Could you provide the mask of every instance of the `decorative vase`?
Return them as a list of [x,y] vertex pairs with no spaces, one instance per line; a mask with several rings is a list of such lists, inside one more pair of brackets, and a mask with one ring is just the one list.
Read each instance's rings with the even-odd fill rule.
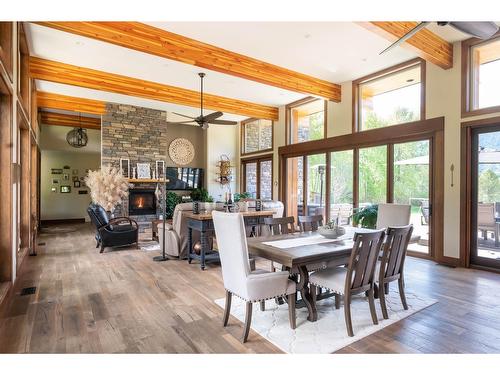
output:
[[200,202],[197,201],[193,202],[193,209],[192,207],[193,214],[199,214],[200,212],[199,207],[199,203]]

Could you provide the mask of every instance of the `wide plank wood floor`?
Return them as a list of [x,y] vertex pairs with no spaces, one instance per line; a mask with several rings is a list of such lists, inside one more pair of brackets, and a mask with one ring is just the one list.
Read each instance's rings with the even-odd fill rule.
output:
[[[26,258],[15,292],[5,303],[0,321],[0,353],[280,353],[279,349],[252,331],[246,345],[239,342],[242,329],[241,323],[231,317],[229,327],[223,328],[221,322],[222,310],[212,301],[224,295],[219,265],[212,265],[202,272],[198,265],[176,260],[159,263],[153,262],[151,258],[158,253],[129,249],[115,250],[100,254],[95,247],[91,226],[84,224],[54,226],[42,232],[37,242],[46,244],[39,247],[39,256]],[[355,343],[339,351],[345,353],[500,353],[500,275],[483,271],[447,268],[428,261],[410,258],[407,262],[407,287],[415,291],[439,299],[438,303]],[[36,286],[38,291],[34,295],[20,296],[20,288]],[[263,260],[258,266],[269,267]]]

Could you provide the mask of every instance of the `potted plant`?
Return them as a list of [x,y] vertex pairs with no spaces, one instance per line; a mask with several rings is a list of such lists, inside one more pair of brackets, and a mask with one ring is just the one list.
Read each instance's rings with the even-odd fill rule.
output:
[[244,193],[235,193],[234,196],[234,202],[244,201],[248,201],[249,200],[252,198],[251,194],[247,192],[242,192]]
[[169,190],[166,194],[166,219],[170,219],[174,216],[173,215],[176,205],[181,203],[182,202],[182,198],[175,193],[170,191]]
[[353,226],[358,227],[360,224],[362,228],[375,229],[377,220],[378,212],[378,205],[373,204],[362,208],[356,208],[352,216]]
[[199,204],[200,202],[207,203],[211,203],[208,205],[204,208],[211,212],[212,208],[213,199],[209,194],[207,190],[203,188],[197,188],[199,189],[195,189],[191,192],[190,196],[193,202],[193,212],[195,213],[199,212]]

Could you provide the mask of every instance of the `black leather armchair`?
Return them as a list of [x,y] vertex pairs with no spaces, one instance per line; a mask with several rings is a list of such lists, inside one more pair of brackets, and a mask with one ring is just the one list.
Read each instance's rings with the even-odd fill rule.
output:
[[136,221],[126,217],[119,217],[109,220],[106,212],[102,206],[96,204],[92,204],[86,209],[92,223],[96,226],[96,248],[100,246],[101,247],[100,254],[104,251],[105,247],[117,247],[130,245],[135,243],[138,244],[138,226]]

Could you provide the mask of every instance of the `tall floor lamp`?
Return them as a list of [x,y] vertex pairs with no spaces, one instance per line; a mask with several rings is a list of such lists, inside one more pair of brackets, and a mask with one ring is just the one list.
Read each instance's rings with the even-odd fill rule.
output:
[[166,232],[165,234],[166,224],[166,182],[167,184],[166,177],[166,169],[164,166],[163,171],[163,188],[162,201],[163,205],[162,209],[163,213],[162,218],[163,216],[163,225],[162,229],[163,233],[162,238],[162,255],[157,256],[153,257],[153,260],[159,262],[166,261],[169,259],[166,257],[165,244],[165,238]]

